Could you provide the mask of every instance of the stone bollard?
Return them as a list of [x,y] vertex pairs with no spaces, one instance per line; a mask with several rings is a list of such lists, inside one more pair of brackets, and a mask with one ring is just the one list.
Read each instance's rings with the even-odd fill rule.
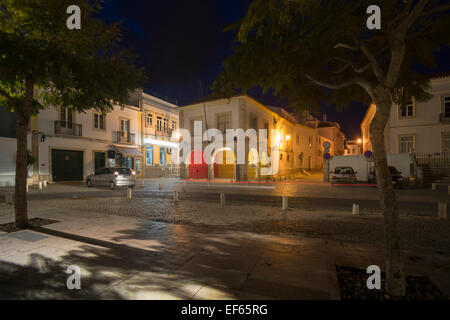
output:
[[174,201],[177,202],[179,201],[179,192],[178,191],[174,191],[173,194]]
[[432,190],[436,190],[436,183],[432,183]]
[[359,215],[360,210],[359,209],[359,205],[357,204],[353,204],[352,213],[354,215]]
[[438,218],[443,220],[447,220],[447,202],[439,202],[438,207]]
[[15,203],[15,196],[13,192],[6,192],[5,195],[5,204],[7,205],[11,205]]
[[286,196],[282,196],[282,209],[283,211],[288,209],[288,197]]
[[44,180],[43,183],[43,187],[46,188],[47,186],[47,180]]
[[26,191],[28,194],[29,190],[29,186],[27,182],[26,187]]
[[127,200],[131,200],[132,198],[132,188],[128,187],[127,190]]
[[220,193],[220,203],[221,205],[225,205],[226,200],[225,199],[225,193]]
[[39,181],[39,190],[42,190],[43,188],[43,186],[42,181]]

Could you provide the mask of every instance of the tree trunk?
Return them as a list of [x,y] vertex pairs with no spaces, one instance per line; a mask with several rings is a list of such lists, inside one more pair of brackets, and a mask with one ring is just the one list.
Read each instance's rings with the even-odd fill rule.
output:
[[16,113],[17,115],[17,141],[16,162],[15,185],[15,223],[18,228],[25,228],[29,226],[27,206],[27,196],[26,187],[28,175],[27,154],[27,138],[31,115],[32,111],[32,107],[34,90],[34,81],[28,76],[25,81],[25,97],[23,105],[17,107]]
[[378,188],[380,196],[380,202],[384,217],[385,245],[386,269],[386,290],[391,296],[400,297],[405,295],[405,273],[400,244],[399,218],[396,206],[396,198],[388,166],[384,137],[384,130],[390,115],[392,100],[389,89],[385,88],[377,88],[377,92],[374,101],[376,105],[376,112],[374,117],[370,126],[370,137],[374,153]]

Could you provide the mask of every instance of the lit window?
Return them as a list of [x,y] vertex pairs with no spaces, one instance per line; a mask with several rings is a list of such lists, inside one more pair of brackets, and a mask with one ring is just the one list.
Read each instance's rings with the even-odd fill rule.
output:
[[413,117],[414,115],[414,105],[412,101],[410,101],[402,108],[403,107],[399,106],[400,110],[400,115],[402,118]]
[[146,126],[148,127],[152,127],[153,125],[153,114],[151,113],[147,113],[146,118]]
[[450,117],[450,96],[446,96],[445,98],[444,96],[444,110],[445,116],[446,118]]
[[413,151],[414,149],[414,136],[400,136],[399,139],[399,152],[402,153],[409,153]]
[[105,116],[102,114],[98,113],[94,113],[94,128],[98,129],[105,130]]

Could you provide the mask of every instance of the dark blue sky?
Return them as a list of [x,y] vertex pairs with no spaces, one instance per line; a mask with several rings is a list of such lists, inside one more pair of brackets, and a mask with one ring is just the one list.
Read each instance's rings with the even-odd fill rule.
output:
[[[154,0],[105,0],[102,19],[113,21],[121,20],[126,28],[123,44],[134,48],[139,57],[137,64],[145,69],[148,81],[144,87],[145,92],[180,105],[189,104],[197,100],[202,96],[200,86],[205,94],[221,70],[223,60],[231,54],[232,33],[224,33],[223,29],[245,15],[250,0],[172,0],[168,1]],[[329,120],[339,122],[343,128],[344,132],[349,139],[357,138],[360,134],[359,126],[367,107],[356,103],[343,112],[337,112],[334,107],[323,107],[322,113],[326,112]],[[284,106],[284,103],[280,102],[270,94],[263,95],[259,90],[252,90],[250,94],[264,104]],[[450,71],[449,49],[439,57],[438,63],[439,67],[435,71]]]

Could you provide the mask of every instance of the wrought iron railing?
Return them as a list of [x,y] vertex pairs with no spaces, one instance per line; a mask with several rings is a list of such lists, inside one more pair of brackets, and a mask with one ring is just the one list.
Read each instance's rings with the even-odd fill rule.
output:
[[82,135],[82,125],[71,122],[65,121],[54,121],[54,124],[55,134],[65,135],[72,136],[76,136],[81,137]]
[[135,144],[135,135],[136,134],[125,131],[118,131],[114,132],[114,141],[115,143],[130,144]]
[[450,164],[450,152],[441,152],[439,153],[416,153],[416,160],[418,164],[418,165],[422,165],[431,164],[429,165],[436,164]]

